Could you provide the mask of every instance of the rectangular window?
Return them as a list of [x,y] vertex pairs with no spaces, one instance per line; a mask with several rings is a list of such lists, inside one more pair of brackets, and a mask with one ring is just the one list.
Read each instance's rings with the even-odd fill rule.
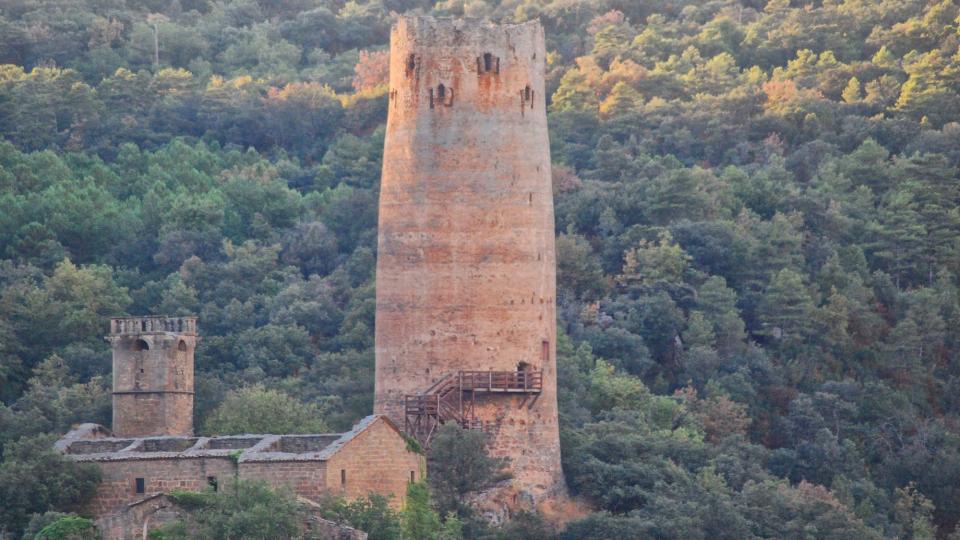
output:
[[137,494],[141,494],[145,493],[145,479],[143,478],[136,478],[135,481],[135,489]]
[[208,476],[207,479],[208,484],[212,489],[214,492],[218,491],[218,482],[216,476]]
[[341,469],[340,474],[341,472],[341,485],[345,487],[347,480],[346,475],[346,471],[345,469]]
[[413,483],[415,482],[415,471],[410,471],[410,482]]
[[550,357],[550,344],[548,340],[542,340],[542,367],[548,364]]

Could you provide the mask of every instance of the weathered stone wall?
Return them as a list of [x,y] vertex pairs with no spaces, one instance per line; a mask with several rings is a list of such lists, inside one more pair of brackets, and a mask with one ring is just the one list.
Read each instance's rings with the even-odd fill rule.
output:
[[[399,508],[411,478],[419,480],[422,474],[421,455],[408,450],[406,441],[386,417],[369,416],[356,424],[353,430],[342,434],[235,436],[212,438],[155,437],[138,439],[81,438],[100,434],[93,424],[81,426],[59,442],[57,448],[73,459],[99,464],[102,472],[102,481],[86,510],[96,517],[105,516],[152,495],[177,489],[196,491],[206,489],[212,476],[221,489],[228,489],[235,477],[250,480],[262,480],[273,488],[288,487],[304,499],[316,501],[328,493],[353,498],[375,493],[391,497],[395,507]],[[143,493],[137,493],[137,477],[144,480]]]
[[554,217],[544,93],[545,53],[543,31],[538,22],[502,26],[480,21],[401,18],[391,33],[390,95],[380,199],[377,277],[375,412],[387,414],[403,426],[403,395],[419,393],[446,374],[460,370],[517,370],[520,362],[543,372],[543,392],[536,399],[504,396],[484,398],[479,418],[496,425],[493,453],[511,458],[515,488],[533,500],[563,489],[557,420],[555,343],[556,338]]
[[[119,436],[190,435],[193,431],[194,353],[196,343],[195,318],[170,318],[146,317],[137,318],[113,319],[110,338],[113,349],[113,433]],[[176,328],[184,329],[183,320],[189,321],[185,332],[168,331],[174,321],[181,323]]]
[[299,495],[312,500],[318,500],[328,491],[326,483],[326,475],[327,463],[320,461],[264,461],[262,462],[246,462],[240,463],[240,477],[249,480],[262,480],[275,489],[282,487],[290,488]]
[[97,519],[95,524],[101,540],[139,540],[144,538],[144,533],[182,518],[184,513],[180,508],[171,503],[164,495],[160,494],[139,501],[124,508],[120,511]]
[[[198,491],[208,487],[208,477],[216,477],[220,489],[227,489],[238,470],[240,479],[261,480],[274,488],[288,487],[301,496],[317,501],[328,490],[326,468],[326,463],[322,461],[287,461],[273,460],[242,462],[235,466],[230,457],[216,458],[171,457],[166,459],[100,461],[102,480],[95,495],[87,508],[93,515],[100,516],[113,512],[118,508],[138,500],[151,493],[165,493],[175,489]],[[136,478],[145,478],[145,493],[136,493]]]
[[[144,538],[147,532],[185,517],[187,513],[161,493],[141,499],[122,508],[117,512],[97,519],[95,524],[101,540],[138,540]],[[302,522],[303,533],[309,538],[333,540],[366,540],[368,536],[365,532],[325,519],[314,513],[317,507],[314,503],[300,499],[303,508],[307,513]]]
[[[86,510],[94,516],[103,516],[114,512],[119,508],[154,493],[168,492],[175,489],[198,491],[207,487],[207,477],[216,477],[220,485],[228,484],[234,477],[234,463],[228,458],[179,458],[101,461],[97,463],[101,467],[102,479],[93,498],[88,502]],[[145,485],[144,493],[136,493],[136,478],[143,478]]]
[[193,410],[193,394],[153,393],[137,393],[113,394],[113,432],[120,436],[139,436],[162,435],[183,436],[192,434],[193,430],[192,414]]
[[421,455],[408,450],[406,441],[399,436],[396,431],[385,422],[378,422],[362,432],[346,444],[342,450],[333,455],[327,463],[326,484],[331,492],[350,498],[363,497],[372,492],[384,494],[392,494],[391,504],[398,509],[402,506],[408,482],[412,479],[420,481],[423,471]]
[[327,540],[367,540],[368,534],[357,529],[322,518],[316,515],[310,515],[305,521],[304,526],[306,533],[309,538],[315,538]]

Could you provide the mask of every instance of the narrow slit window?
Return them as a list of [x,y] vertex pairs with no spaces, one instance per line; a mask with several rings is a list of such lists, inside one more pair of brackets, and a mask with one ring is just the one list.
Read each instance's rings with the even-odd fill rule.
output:
[[493,68],[493,57],[491,53],[484,53],[483,57],[484,69],[485,72],[490,72]]
[[413,483],[416,481],[415,478],[415,471],[411,470],[410,473],[410,482]]
[[437,97],[441,102],[441,104],[444,100],[446,96],[446,89],[444,85],[440,84],[437,88]]
[[406,70],[408,75],[414,71],[416,67],[416,58],[415,54],[409,54],[407,58],[406,65]]
[[435,108],[434,107],[434,92],[433,88],[429,88],[429,104],[431,109]]
[[526,101],[530,101],[531,99],[531,90],[530,86],[526,86],[523,93],[525,102]]
[[135,490],[137,494],[141,494],[145,493],[145,478],[135,478]]
[[547,340],[542,340],[542,357],[543,365],[546,365],[549,360],[550,356],[550,342]]
[[345,469],[341,469],[340,473],[341,481],[341,486],[346,486],[347,480],[347,476],[346,471]]

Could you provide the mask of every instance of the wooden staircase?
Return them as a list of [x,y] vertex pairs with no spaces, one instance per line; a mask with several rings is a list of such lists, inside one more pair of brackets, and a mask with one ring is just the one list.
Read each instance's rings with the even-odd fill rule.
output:
[[455,422],[463,428],[482,430],[487,428],[482,420],[477,419],[475,413],[475,399],[478,394],[540,394],[542,390],[542,372],[527,370],[520,371],[460,371],[447,374],[423,392],[419,394],[405,396],[405,431],[419,441],[427,449],[438,427],[448,422]]

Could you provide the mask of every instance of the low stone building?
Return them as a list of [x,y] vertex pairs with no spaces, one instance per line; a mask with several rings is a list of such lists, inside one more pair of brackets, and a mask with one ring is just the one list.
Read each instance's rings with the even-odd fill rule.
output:
[[[175,490],[223,489],[236,479],[261,480],[275,488],[288,487],[303,499],[315,502],[328,494],[353,499],[373,493],[389,496],[396,507],[402,505],[408,482],[419,480],[424,473],[422,455],[410,449],[406,438],[387,416],[369,415],[345,433],[309,434],[255,434],[209,437],[193,436],[192,415],[193,387],[193,351],[196,340],[196,319],[147,317],[112,320],[110,340],[114,348],[114,431],[96,424],[80,424],[55,444],[69,459],[98,464],[103,478],[86,509],[101,525],[101,533],[110,538],[142,537],[145,530],[161,524],[169,514],[159,495]],[[161,411],[140,411],[140,407],[154,407]]]

